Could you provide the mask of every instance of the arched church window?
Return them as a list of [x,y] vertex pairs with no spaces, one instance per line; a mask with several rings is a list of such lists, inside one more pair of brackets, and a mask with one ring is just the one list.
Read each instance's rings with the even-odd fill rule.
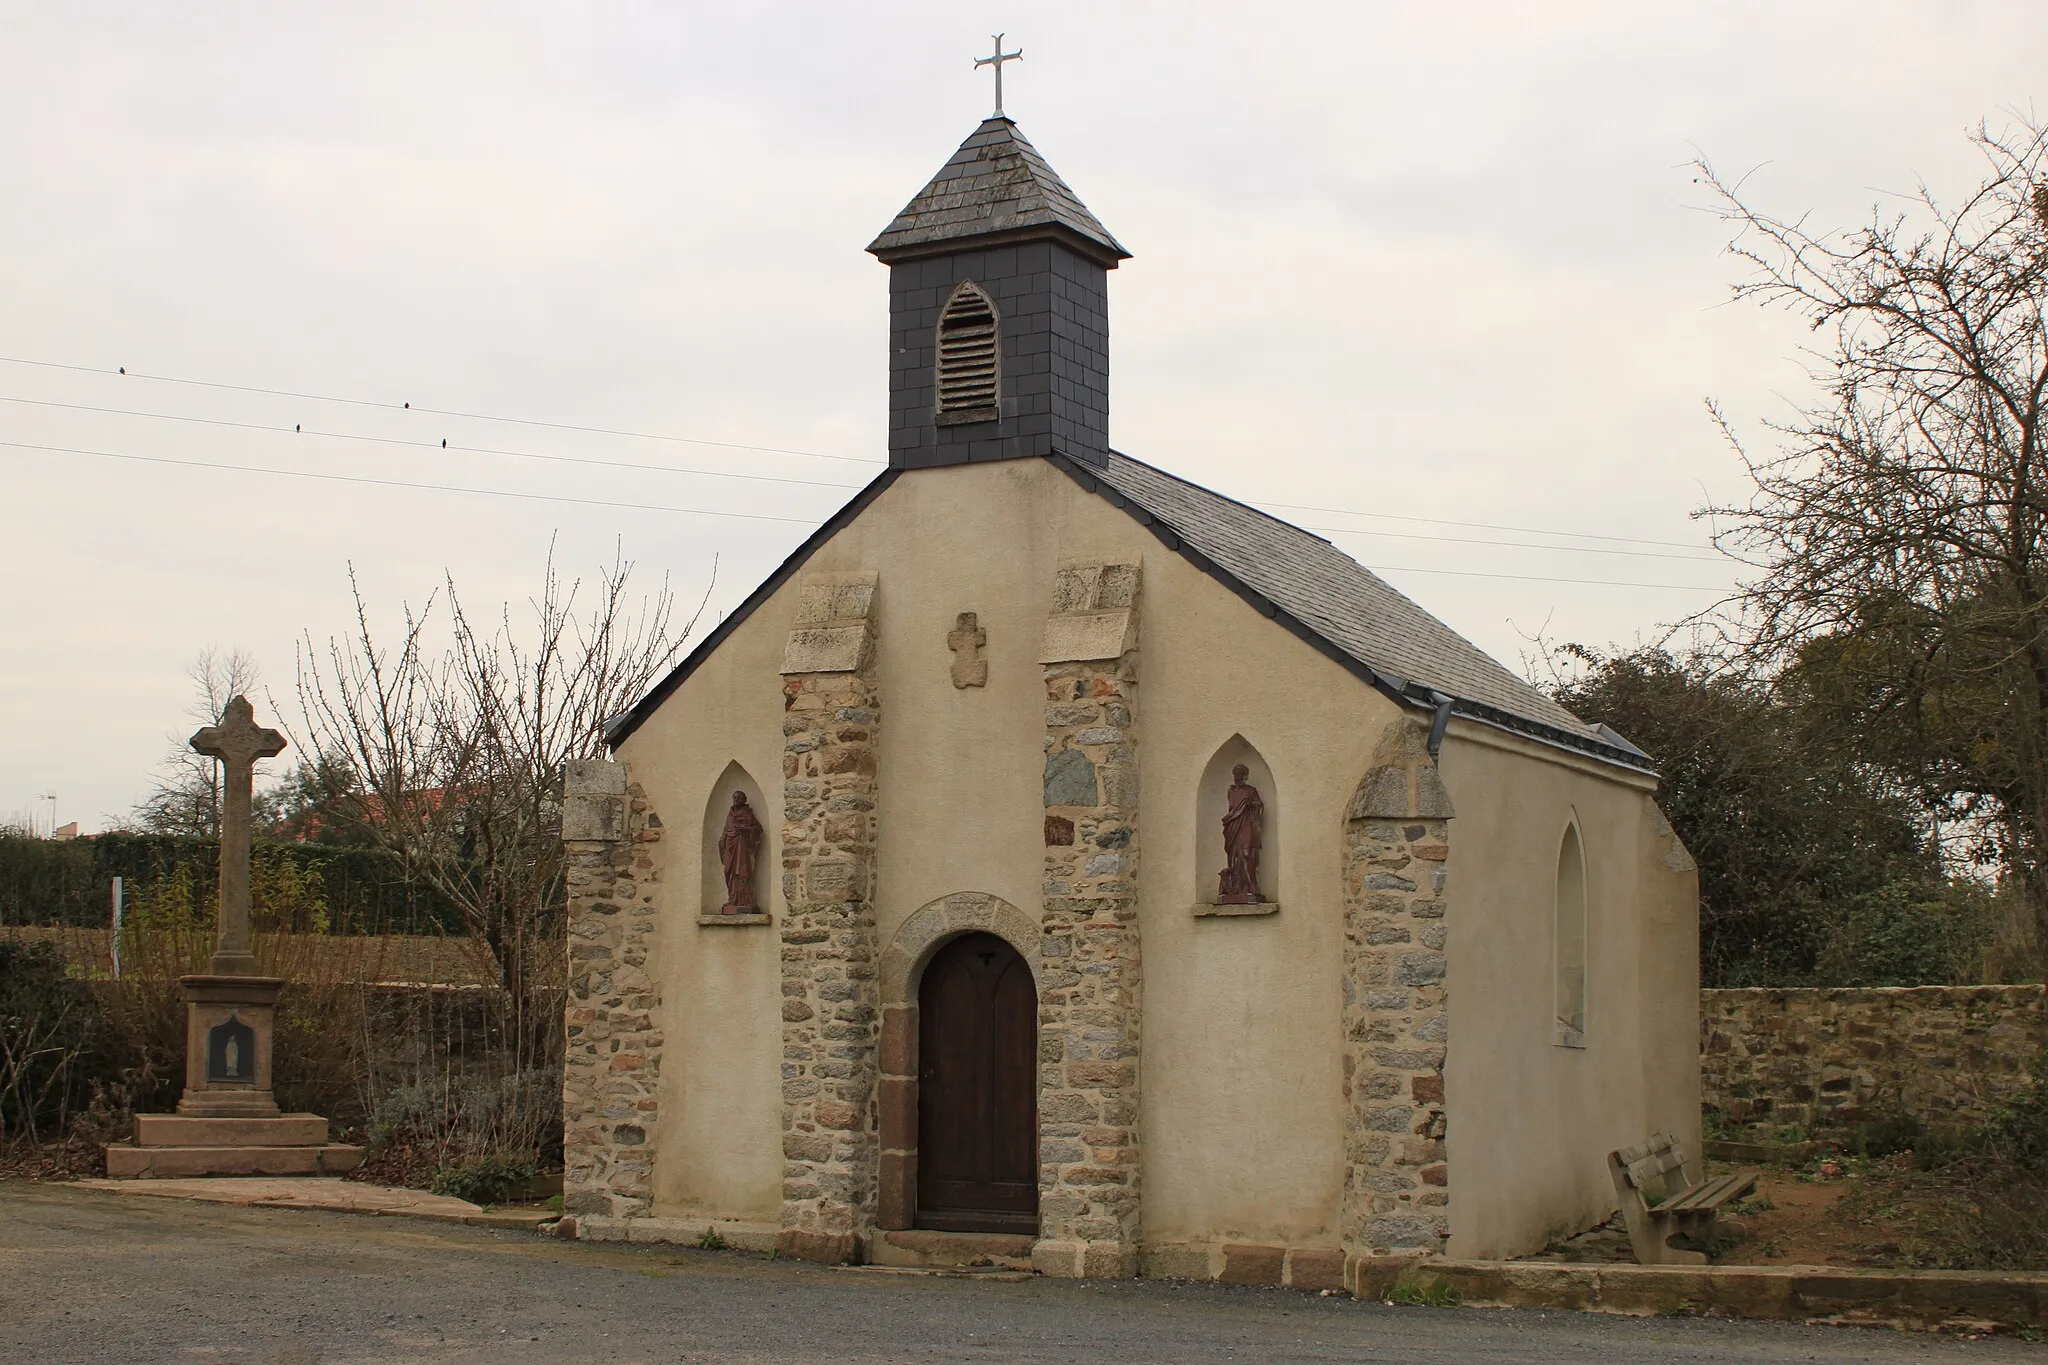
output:
[[962,282],[954,291],[941,314],[937,330],[937,416],[959,422],[993,420],[998,416],[999,390],[998,322],[994,305],[985,292],[972,282]]
[[1578,827],[1574,822],[1565,830],[1557,864],[1555,910],[1555,1018],[1556,1042],[1562,1046],[1583,1048],[1586,1044],[1587,972],[1587,905],[1585,863]]

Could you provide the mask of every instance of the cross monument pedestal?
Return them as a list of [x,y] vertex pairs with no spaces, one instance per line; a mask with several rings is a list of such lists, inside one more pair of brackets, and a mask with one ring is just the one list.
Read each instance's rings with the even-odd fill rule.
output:
[[361,1163],[361,1148],[328,1143],[326,1119],[314,1114],[281,1114],[272,1092],[272,1060],[276,1003],[284,980],[260,975],[251,940],[250,875],[254,763],[287,747],[280,732],[255,725],[252,704],[238,695],[228,702],[218,725],[203,728],[189,741],[193,749],[222,763],[218,937],[209,972],[180,978],[188,1004],[186,1085],[175,1115],[137,1115],[135,1145],[110,1145],[106,1151],[108,1176],[337,1175]]

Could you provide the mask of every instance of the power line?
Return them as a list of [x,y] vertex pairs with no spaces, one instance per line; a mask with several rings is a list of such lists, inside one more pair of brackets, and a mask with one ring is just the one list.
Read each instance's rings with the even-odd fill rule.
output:
[[405,481],[362,476],[279,469],[161,456],[151,456],[0,440],[0,447],[34,450],[156,464],[251,473],[321,481],[354,483],[383,487],[465,494],[578,505],[779,522],[808,526],[819,524],[815,518],[800,518],[621,501]]
[[[500,448],[475,447],[430,440],[419,441],[222,419],[4,396],[0,402],[74,411],[213,426],[277,434],[309,436],[407,448],[481,454],[557,463],[849,490],[861,485],[763,475],[646,464],[591,457],[556,455]],[[1305,527],[1315,532],[1509,548],[1720,562],[1719,557],[1612,548],[1537,544],[1345,527]]]
[[[674,506],[385,479],[363,476],[287,470],[163,456],[152,456],[0,440],[0,447],[147,463],[421,491],[429,491],[576,505],[767,521],[816,527],[817,520]],[[1379,573],[1428,573],[1504,580],[1687,591],[1719,591],[1706,586],[1596,580],[1467,570],[1433,569],[1404,566],[1366,566]]]
[[867,464],[881,463],[864,457],[850,457],[697,438],[561,423],[543,420],[419,407],[411,404],[353,398],[127,371],[124,366],[111,371],[102,368],[0,356],[0,362],[82,373],[337,404],[578,432],[699,445],[761,453],[771,453]]
[[[751,452],[781,454],[872,465],[883,463],[870,459],[681,436],[413,406],[408,402],[397,403],[131,371],[2,356],[0,363],[119,378],[392,411],[400,411],[557,430],[679,443]],[[1247,500],[1250,505],[1411,523],[1694,550],[1706,548],[1695,543],[1384,513],[1313,505]],[[530,452],[418,442],[333,432],[298,433],[352,440],[610,467],[804,484],[810,481],[636,464],[588,457],[551,456]],[[8,401],[132,416],[282,431],[279,427],[34,400],[12,399]],[[1358,528],[1305,528],[1327,533],[1394,536],[1407,539],[1440,539],[1447,542],[1583,552],[1569,546],[1537,546],[1365,530]],[[1721,562],[1725,556],[1652,556],[1697,559],[1703,562]],[[812,486],[851,488],[859,486],[818,482]]]
[[1542,528],[1451,520],[1275,502],[1254,501],[1251,505],[1327,513],[1474,529],[1485,529],[1662,546],[1697,550],[1706,547],[1693,543],[1553,530]]
[[429,440],[421,441],[273,425],[175,414],[155,413],[92,405],[0,396],[0,402],[166,421],[190,423],[290,435],[300,435],[411,448],[492,455],[560,463],[588,465],[624,469],[851,490],[861,485],[722,471],[706,470],[609,460],[596,457],[565,456],[498,448],[473,447]]
[[1510,542],[1427,534],[1368,530],[1360,528],[1302,527],[1319,533],[1352,535],[1510,548],[1520,548],[1547,551],[1631,556],[1695,562],[1720,563],[1728,562],[1722,556],[1683,555],[1665,552],[1590,546],[1547,545],[1524,542]]
[[1634,582],[1495,573],[1485,571],[1397,566],[1367,565],[1374,573],[1417,573],[1523,581],[1704,592],[1720,592],[1724,589],[1705,585],[1688,585]]

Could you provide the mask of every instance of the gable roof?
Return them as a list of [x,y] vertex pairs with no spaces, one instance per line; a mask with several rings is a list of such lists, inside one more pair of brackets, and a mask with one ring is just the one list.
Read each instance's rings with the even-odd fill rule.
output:
[[950,244],[971,238],[995,236],[1009,239],[1046,233],[1080,239],[1074,244],[1109,267],[1131,254],[1116,241],[1008,118],[999,116],[984,120],[922,190],[911,200],[867,250],[887,262],[954,249]]
[[1649,758],[1606,728],[1589,726],[1319,535],[1113,450],[1105,466],[1068,464],[1069,475],[1141,516],[1160,539],[1229,586],[1252,605],[1403,705],[1432,707],[1449,697],[1453,713],[1647,772]]
[[[1640,772],[1653,772],[1650,758],[1607,727],[1584,723],[1320,536],[1113,450],[1104,465],[1057,455],[1044,457],[1086,489],[1128,513],[1166,546],[1230,589],[1257,610],[1401,705],[1418,709],[1450,705],[1451,713]],[[810,557],[906,471],[889,468],[827,521],[638,704],[606,725],[607,742],[615,749],[760,605],[803,567]]]

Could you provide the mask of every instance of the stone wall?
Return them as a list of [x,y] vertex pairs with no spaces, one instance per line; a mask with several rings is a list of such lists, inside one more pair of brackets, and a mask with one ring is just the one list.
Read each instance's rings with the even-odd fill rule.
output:
[[1701,994],[1702,1103],[1706,1112],[1739,1127],[1796,1126],[1819,1130],[1849,1128],[1863,1120],[1904,1113],[1933,1125],[1973,1125],[2020,1089],[2042,1078],[2043,1049],[2048,1046],[2048,986],[2010,986],[1705,990]]
[[783,668],[783,809],[778,830],[785,910],[780,926],[782,972],[784,1189],[778,1249],[784,1255],[829,1262],[862,1261],[875,1216],[878,1140],[875,873],[876,731],[880,721],[880,696],[871,678],[875,575],[820,576],[806,582]]
[[623,764],[594,760],[570,763],[565,779],[562,829],[566,855],[568,979],[564,1056],[565,1213],[602,1221],[646,1217],[652,1208],[652,1146],[659,1118],[658,1086],[664,1038],[654,1021],[660,994],[647,969],[657,929],[655,871],[648,846],[661,838],[662,824]]
[[1040,653],[1045,683],[1045,844],[1040,1011],[1040,1236],[1032,1261],[1045,1274],[1113,1278],[1137,1273],[1140,1210],[1138,1121],[1141,975],[1137,910],[1138,841],[1137,666],[1134,619],[1140,574],[1137,565],[1086,565],[1061,568]]
[[1449,1236],[1449,1171],[1445,1158],[1446,1112],[1443,1074],[1448,1041],[1445,894],[1452,808],[1419,724],[1405,717],[1390,723],[1347,811],[1344,833],[1344,1081],[1347,1103],[1346,1172],[1340,1236],[1349,1264],[1388,1254],[1425,1255],[1440,1252]]

